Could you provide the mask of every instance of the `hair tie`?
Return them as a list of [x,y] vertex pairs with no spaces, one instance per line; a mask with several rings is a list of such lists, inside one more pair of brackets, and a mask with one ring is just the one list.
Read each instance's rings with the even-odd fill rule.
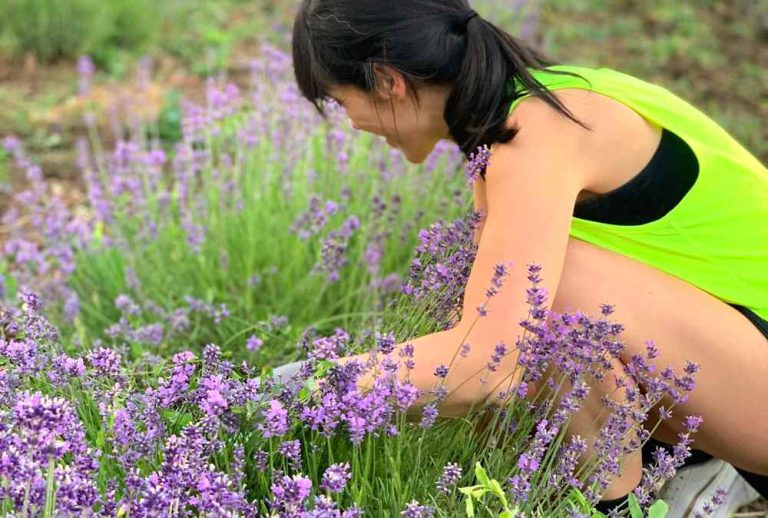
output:
[[470,20],[480,15],[474,10],[470,10],[465,14],[464,19],[464,24],[467,25]]

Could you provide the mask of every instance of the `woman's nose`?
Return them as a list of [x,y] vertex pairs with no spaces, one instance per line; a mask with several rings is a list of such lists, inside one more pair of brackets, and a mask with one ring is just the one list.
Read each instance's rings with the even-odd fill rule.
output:
[[360,129],[358,125],[356,124],[354,120],[350,119],[350,127],[355,130],[359,130]]

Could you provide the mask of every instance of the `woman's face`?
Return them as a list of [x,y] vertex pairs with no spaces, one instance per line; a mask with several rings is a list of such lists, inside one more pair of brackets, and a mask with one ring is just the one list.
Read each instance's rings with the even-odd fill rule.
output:
[[359,88],[347,85],[333,87],[328,92],[330,97],[340,103],[345,110],[353,128],[375,134],[384,137],[390,146],[400,150],[410,163],[421,163],[426,159],[440,140],[449,138],[448,127],[443,118],[443,114],[448,91],[444,88],[424,88],[419,91],[420,105],[417,107],[414,101],[406,95],[404,81],[400,86],[395,79],[385,93],[377,92],[372,95]]

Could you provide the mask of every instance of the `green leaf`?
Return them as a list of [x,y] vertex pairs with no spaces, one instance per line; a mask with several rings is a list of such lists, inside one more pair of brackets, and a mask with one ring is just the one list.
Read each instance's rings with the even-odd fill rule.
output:
[[648,514],[648,518],[664,518],[668,515],[669,507],[667,503],[662,500],[657,500],[649,509]]
[[319,360],[315,369],[315,376],[321,378],[325,376],[330,369],[332,367],[336,364],[329,360]]
[[470,486],[459,488],[459,491],[464,494],[469,495],[475,490],[479,488],[482,488],[482,485],[477,485],[473,486]]
[[486,486],[490,485],[489,482],[489,478],[486,472],[479,462],[476,463],[475,473],[477,480],[482,484]]
[[632,518],[644,518],[643,512],[641,507],[634,493],[629,493],[628,498],[630,514]]
[[167,409],[162,412],[162,414],[165,419],[167,424],[171,425],[179,429],[181,429],[194,420],[194,416],[188,412],[184,412],[177,410]]
[[475,514],[474,513],[474,508],[472,500],[472,497],[468,495],[466,498],[465,502],[465,506],[466,514],[469,518],[474,518]]
[[470,495],[478,499],[485,495],[489,490],[483,487],[476,489],[474,489],[470,494]]
[[500,484],[497,480],[493,479],[490,482],[491,490],[501,501],[505,509],[508,508],[508,503],[503,490],[502,489]]
[[46,478],[46,490],[43,517],[49,518],[54,516],[56,497],[56,491],[54,475],[55,467],[55,462],[53,458],[50,458]]
[[97,220],[96,225],[95,223],[94,229],[91,235],[92,237],[92,245],[97,246],[97,247],[101,245],[103,237],[104,225],[101,220]]
[[583,494],[578,488],[573,488],[569,495],[569,499],[580,507],[581,510],[588,512],[591,510],[591,507],[585,496]]

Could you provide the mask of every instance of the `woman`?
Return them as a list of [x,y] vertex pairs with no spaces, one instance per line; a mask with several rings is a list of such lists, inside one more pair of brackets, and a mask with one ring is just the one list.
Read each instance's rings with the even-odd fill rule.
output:
[[[488,355],[477,352],[454,367],[460,371],[445,384],[450,391],[486,362],[496,342],[515,343],[527,308],[521,295],[528,286],[524,264],[539,263],[551,310],[598,308],[602,302],[616,305],[615,320],[624,324],[625,355],[615,367],[621,370],[631,354],[644,352],[645,340],[654,339],[660,351],[657,363],[681,370],[687,359],[700,365],[696,387],[688,402],[654,432],[654,440],[674,444],[684,415],[695,414],[705,418],[693,442],[696,449],[733,464],[763,495],[768,496],[768,199],[768,169],[709,118],[667,90],[613,70],[558,65],[474,13],[465,0],[304,0],[294,21],[293,52],[296,77],[302,94],[322,112],[324,102],[334,100],[344,107],[353,128],[380,135],[411,162],[422,163],[441,139],[451,139],[468,155],[482,145],[489,145],[492,154],[484,175],[474,182],[475,208],[486,216],[477,233],[478,251],[466,289],[461,321],[452,329],[414,339],[416,368],[409,376],[419,388],[432,389],[436,365],[448,364],[465,333],[470,344],[486,344]],[[453,392],[440,409],[444,415],[458,415],[493,396],[494,379],[482,385],[476,377]],[[601,510],[617,504],[639,483],[643,462],[639,451],[625,459],[623,472],[602,496]],[[495,264],[502,262],[514,265],[489,314],[470,328]],[[597,434],[594,423],[575,417],[571,424],[584,436]],[[510,356],[497,372],[502,380],[517,360]],[[368,354],[342,358],[339,363],[367,359]],[[607,380],[601,390],[609,394],[616,388]],[[372,374],[360,381],[361,388],[370,386]]]

